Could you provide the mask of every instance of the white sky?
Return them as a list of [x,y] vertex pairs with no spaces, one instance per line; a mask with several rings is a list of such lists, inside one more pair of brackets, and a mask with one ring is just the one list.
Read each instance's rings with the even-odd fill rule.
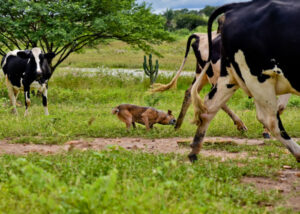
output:
[[169,9],[179,9],[186,8],[191,9],[198,10],[206,6],[207,5],[216,6],[220,6],[229,3],[235,2],[250,1],[248,0],[137,0],[138,3],[145,2],[148,4],[152,4],[152,7],[156,13],[158,13],[164,11],[168,8]]

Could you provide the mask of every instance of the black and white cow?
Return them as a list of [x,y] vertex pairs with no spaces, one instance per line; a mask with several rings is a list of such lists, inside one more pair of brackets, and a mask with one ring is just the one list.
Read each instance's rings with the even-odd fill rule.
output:
[[50,53],[44,54],[40,48],[34,48],[31,50],[16,50],[8,52],[3,58],[1,62],[1,65],[6,79],[6,83],[10,100],[13,107],[13,112],[17,114],[16,104],[16,100],[19,93],[22,89],[24,91],[25,99],[25,104],[26,108],[25,113],[25,117],[28,113],[28,108],[30,105],[30,87],[39,90],[42,94],[43,104],[45,111],[46,116],[49,114],[47,104],[47,95],[48,81],[52,74],[51,69],[49,65],[51,61],[55,56],[55,53]]
[[300,55],[300,30],[299,26],[300,14],[300,1],[296,0],[254,0],[250,2],[229,4],[219,8],[213,13],[209,19],[208,26],[209,50],[209,62],[212,58],[211,46],[212,48],[211,29],[213,20],[220,14],[225,14],[225,21],[221,30],[221,72],[217,83],[206,98],[204,104],[196,91],[210,63],[206,64],[201,75],[198,76],[191,93],[195,112],[195,120],[198,126],[195,136],[191,145],[192,151],[189,155],[190,161],[195,161],[199,152],[209,124],[218,111],[228,100],[234,93],[239,88],[243,89],[248,96],[253,97],[256,106],[257,118],[278,140],[282,142],[300,163],[300,146],[294,141],[289,136],[285,130],[280,119],[280,112],[277,106],[277,95],[292,93],[300,96],[300,78],[298,62]]
[[[176,82],[184,66],[188,56],[190,47],[192,46],[197,62],[196,63],[196,76],[200,74],[207,60],[209,51],[208,44],[207,34],[201,33],[194,33],[188,38],[187,43],[185,55],[183,62],[180,68],[175,76],[169,84],[165,85],[159,84],[155,84],[155,88],[151,90],[154,92],[161,92],[173,87],[176,85]],[[221,43],[221,35],[213,31],[212,36],[212,53],[211,64],[201,81],[198,88],[198,94],[206,84],[210,84],[213,86],[216,84],[220,75]],[[195,77],[190,87],[186,90],[180,113],[177,119],[175,127],[176,130],[180,128],[181,126],[187,111],[191,103],[191,89],[196,79]],[[221,108],[230,116],[239,131],[247,131],[247,128],[239,117],[225,104]],[[279,96],[278,101],[278,108],[282,112],[286,108],[290,95],[290,94]],[[223,16],[218,19],[219,25],[218,33],[221,30],[224,20]],[[263,134],[264,138],[271,138],[268,131],[265,127]]]
[[[200,74],[205,64],[208,57],[208,43],[207,34],[203,33],[194,33],[188,38],[187,42],[185,55],[184,59],[180,68],[174,77],[171,82],[165,85],[159,83],[154,85],[154,89],[152,89],[152,92],[162,92],[171,88],[175,87],[178,79],[182,71],[186,61],[189,53],[190,47],[192,47],[196,58],[196,76]],[[211,65],[205,75],[198,87],[198,92],[200,92],[203,87],[208,84],[215,85],[220,75],[220,41],[221,37],[217,32],[213,32],[213,55]],[[180,128],[181,126],[187,111],[191,103],[191,89],[196,79],[195,77],[191,85],[185,92],[185,96],[182,105],[181,110],[176,122],[175,127],[176,130]],[[239,117],[225,104],[221,107],[230,117],[232,119],[238,130],[246,132],[247,128]]]

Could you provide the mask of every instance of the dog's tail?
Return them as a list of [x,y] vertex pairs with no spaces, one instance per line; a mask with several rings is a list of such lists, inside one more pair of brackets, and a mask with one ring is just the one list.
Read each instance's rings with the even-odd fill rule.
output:
[[112,109],[112,114],[116,114],[119,113],[120,109],[119,111],[119,106]]

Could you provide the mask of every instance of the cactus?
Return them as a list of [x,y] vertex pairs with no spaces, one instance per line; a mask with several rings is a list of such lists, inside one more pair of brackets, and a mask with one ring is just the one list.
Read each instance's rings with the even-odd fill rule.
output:
[[159,67],[158,60],[156,60],[155,68],[153,69],[152,59],[152,55],[150,53],[149,58],[149,66],[148,68],[147,62],[147,58],[148,57],[144,56],[144,61],[143,65],[144,71],[147,76],[149,76],[151,85],[153,85],[154,84],[156,80],[158,75],[158,71]]

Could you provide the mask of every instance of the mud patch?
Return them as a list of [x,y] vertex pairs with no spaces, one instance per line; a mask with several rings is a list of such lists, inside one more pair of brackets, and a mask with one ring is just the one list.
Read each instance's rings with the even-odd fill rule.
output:
[[277,191],[283,196],[284,200],[282,204],[283,206],[291,208],[296,211],[300,211],[300,171],[298,170],[282,170],[277,173],[277,175],[276,179],[273,179],[261,177],[246,177],[242,179],[242,182],[248,184],[252,184],[260,191],[269,191],[273,190]]

